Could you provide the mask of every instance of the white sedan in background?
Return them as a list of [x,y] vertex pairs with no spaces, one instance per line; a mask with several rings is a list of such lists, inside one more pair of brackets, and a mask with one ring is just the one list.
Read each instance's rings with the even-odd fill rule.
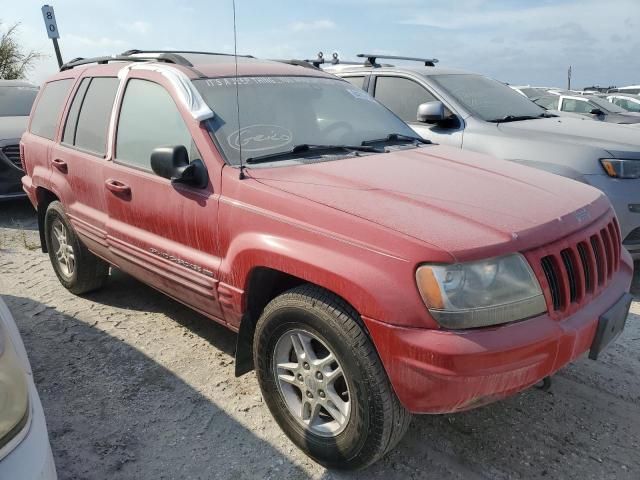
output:
[[28,357],[15,322],[4,301],[0,298],[0,480],[55,480],[57,476],[53,459],[43,409],[34,382]]

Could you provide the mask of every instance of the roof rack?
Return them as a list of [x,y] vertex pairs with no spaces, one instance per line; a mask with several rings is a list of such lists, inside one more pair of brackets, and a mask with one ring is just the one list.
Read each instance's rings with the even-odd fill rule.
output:
[[68,70],[80,66],[94,63],[101,64],[105,64],[116,61],[133,62],[154,61],[170,63],[191,67],[193,66],[189,61],[180,55],[171,53],[165,53],[155,56],[140,56],[118,55],[86,58],[78,57],[64,64],[60,67],[60,71]]
[[424,65],[432,67],[440,61],[435,58],[426,58],[410,57],[390,55],[366,54],[357,54],[356,56],[360,58],[366,58],[365,65],[375,67],[380,66],[376,61],[377,59],[381,59],[402,60],[424,62]]
[[[184,55],[194,54],[205,55],[230,56],[234,56],[233,54],[212,52],[196,51],[150,50],[131,49],[117,55],[87,58],[78,57],[68,62],[61,66],[60,71],[68,70],[77,66],[94,63],[103,64],[115,61],[125,61],[134,62],[153,61],[171,63],[188,67],[193,67],[193,65]],[[252,55],[238,55],[239,57],[254,58]]]
[[[229,56],[234,56],[234,53],[229,53],[209,52],[205,51],[173,50],[152,50],[130,49],[120,54],[121,56],[125,56],[143,54],[161,54],[172,55],[193,54],[206,55]],[[239,57],[254,58],[252,55],[236,55]]]

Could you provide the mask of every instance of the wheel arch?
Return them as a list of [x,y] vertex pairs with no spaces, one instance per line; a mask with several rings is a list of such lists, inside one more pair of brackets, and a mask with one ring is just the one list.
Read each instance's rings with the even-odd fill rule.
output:
[[48,252],[46,244],[44,223],[47,209],[50,204],[54,201],[59,201],[59,197],[51,191],[43,187],[36,187],[37,212],[37,216],[39,236],[41,245],[41,249],[44,254]]
[[[240,376],[253,370],[253,339],[257,322],[265,307],[274,299],[286,291],[301,285],[313,285],[324,290],[337,297],[359,313],[358,309],[348,300],[331,288],[281,270],[265,266],[256,266],[250,272],[247,278],[246,289],[245,309],[238,332],[235,356],[235,375]],[[368,334],[364,323],[360,322],[362,326]]]

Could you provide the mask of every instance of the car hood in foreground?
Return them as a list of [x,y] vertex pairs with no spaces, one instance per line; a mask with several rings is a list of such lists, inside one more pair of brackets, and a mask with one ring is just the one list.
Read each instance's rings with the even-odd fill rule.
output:
[[412,149],[298,166],[251,169],[250,176],[259,182],[361,218],[441,248],[460,260],[503,254],[509,251],[521,251],[551,242],[582,228],[610,210],[609,202],[598,190],[562,177],[487,156],[436,145]]
[[19,139],[27,128],[29,116],[20,116],[18,117],[0,117],[0,140],[11,139]]
[[632,125],[621,125],[610,123],[594,121],[587,121],[566,117],[556,117],[498,124],[499,130],[505,134],[519,136],[528,140],[539,140],[547,145],[554,142],[566,144],[570,143],[595,147],[605,150],[615,156],[619,155],[631,154],[631,158],[640,158],[640,139],[637,128]]

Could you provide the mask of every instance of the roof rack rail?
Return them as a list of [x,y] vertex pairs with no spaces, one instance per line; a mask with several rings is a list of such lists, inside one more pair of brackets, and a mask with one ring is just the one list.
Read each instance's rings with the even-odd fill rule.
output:
[[190,62],[183,57],[177,54],[162,54],[157,56],[137,56],[119,55],[85,58],[80,57],[72,60],[64,64],[60,67],[60,71],[68,70],[80,66],[94,63],[101,64],[105,64],[116,61],[133,62],[156,61],[177,64],[190,67],[194,66]]
[[435,58],[426,58],[410,57],[390,55],[366,54],[357,54],[356,56],[360,58],[366,58],[365,65],[370,66],[380,66],[375,60],[379,59],[402,60],[424,62],[424,65],[432,67],[440,61]]
[[[187,54],[215,55],[226,56],[234,56],[234,53],[221,53],[217,52],[178,50],[152,50],[130,49],[120,54],[121,56],[125,56],[143,54],[165,54],[169,55],[176,54],[174,55]],[[252,55],[236,55],[239,57],[254,58]]]

